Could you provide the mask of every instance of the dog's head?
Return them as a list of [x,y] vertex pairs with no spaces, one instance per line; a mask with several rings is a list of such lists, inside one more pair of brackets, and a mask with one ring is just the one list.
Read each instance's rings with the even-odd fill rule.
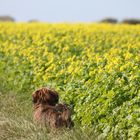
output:
[[51,90],[47,88],[42,88],[37,90],[32,94],[33,100],[34,105],[45,104],[47,104],[53,106],[57,104],[59,100],[59,97],[57,92],[53,90]]

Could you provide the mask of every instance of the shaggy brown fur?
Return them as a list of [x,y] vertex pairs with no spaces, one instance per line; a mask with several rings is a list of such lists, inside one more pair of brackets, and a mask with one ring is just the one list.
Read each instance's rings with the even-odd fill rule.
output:
[[32,96],[33,96],[34,110],[34,119],[38,122],[49,127],[54,128],[67,127],[69,128],[73,126],[73,123],[71,119],[71,114],[70,110],[66,104],[58,104],[59,97],[57,92],[46,88],[42,88],[34,92]]
[[59,97],[57,92],[56,91],[45,88],[42,88],[37,90],[32,94],[33,100],[34,105],[45,104],[47,104],[53,106],[57,104],[59,100]]

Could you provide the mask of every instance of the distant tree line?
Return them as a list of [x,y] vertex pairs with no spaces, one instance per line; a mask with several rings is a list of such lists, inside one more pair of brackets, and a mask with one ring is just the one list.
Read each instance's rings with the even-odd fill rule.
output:
[[104,23],[113,23],[111,24],[121,23],[128,24],[132,24],[137,25],[135,24],[140,24],[140,19],[132,18],[125,19],[120,22],[118,22],[118,20],[114,18],[105,18],[103,19],[99,22]]
[[9,16],[0,16],[0,21],[3,22],[14,22],[15,20],[13,17]]
[[[0,16],[0,22],[15,22],[16,20],[12,17],[8,15],[4,15],[6,16]],[[38,22],[40,21],[36,19],[32,19],[28,21],[29,23],[34,22]]]
[[32,19],[27,22],[31,23],[38,22],[40,21],[36,19]]
[[133,24],[140,24],[140,19],[124,19],[122,22],[122,23]]
[[[125,19],[120,22],[116,19],[114,18],[105,18],[101,20],[98,22],[103,23],[109,23],[114,24],[119,23],[130,24],[137,25],[135,24],[140,24],[140,19],[132,18]],[[5,15],[7,16],[0,16],[0,22],[15,22],[15,19],[13,17],[9,16]],[[32,19],[27,22],[31,23],[34,22],[38,22],[40,21],[36,19]]]

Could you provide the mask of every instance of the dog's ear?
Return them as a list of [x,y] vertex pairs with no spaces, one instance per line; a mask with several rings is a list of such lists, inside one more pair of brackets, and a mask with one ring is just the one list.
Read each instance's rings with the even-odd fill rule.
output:
[[32,96],[32,100],[35,105],[38,101],[39,97],[39,90],[38,90],[34,92],[33,92]]
[[50,98],[50,100],[52,105],[56,105],[59,101],[59,99],[58,92],[57,92],[54,90],[49,90]]

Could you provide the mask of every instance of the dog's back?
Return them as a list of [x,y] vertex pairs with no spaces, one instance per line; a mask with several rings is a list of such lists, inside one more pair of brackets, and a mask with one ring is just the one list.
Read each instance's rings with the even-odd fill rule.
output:
[[73,125],[73,123],[71,119],[71,114],[70,110],[67,105],[63,104],[57,104],[56,106],[42,105],[38,106],[38,108],[36,108],[34,117],[37,122],[39,122],[43,125],[50,126],[52,128],[57,128],[64,127],[71,128]]
[[62,123],[63,126],[70,128],[73,126],[73,123],[71,119],[71,112],[69,107],[67,106],[69,105],[63,104],[57,104],[55,108],[56,108],[57,112],[61,113],[60,114],[60,116]]

